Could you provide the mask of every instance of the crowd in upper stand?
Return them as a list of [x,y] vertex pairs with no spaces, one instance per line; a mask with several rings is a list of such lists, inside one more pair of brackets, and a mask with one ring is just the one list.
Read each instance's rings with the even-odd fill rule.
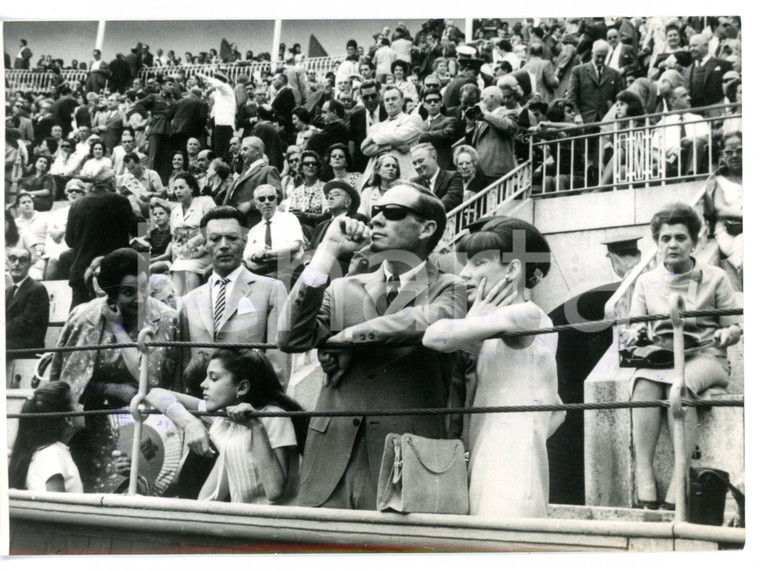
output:
[[[231,388],[213,402],[216,410],[235,404],[231,417],[242,421],[247,406],[295,406],[269,378],[287,387],[292,361],[286,353],[307,350],[334,336],[356,342],[398,335],[429,318],[403,309],[412,274],[428,272],[429,301],[441,319],[461,317],[468,309],[453,293],[454,277],[426,263],[442,236],[446,214],[530,158],[526,136],[561,140],[565,133],[599,133],[596,124],[627,117],[635,127],[646,114],[681,111],[656,119],[669,176],[708,174],[718,165],[706,163],[710,141],[721,145],[722,173],[711,179],[716,231],[725,257],[741,272],[741,108],[696,114],[688,109],[724,103],[741,103],[741,32],[739,18],[657,18],[505,21],[478,19],[470,44],[450,20],[429,20],[414,37],[403,23],[379,31],[365,49],[352,39],[346,43],[346,58],[322,77],[303,67],[300,46],[282,47],[274,69],[229,77],[225,72],[188,73],[183,64],[244,63],[255,59],[250,51],[243,59],[236,45],[180,58],[142,44],[106,64],[97,49],[87,65],[87,78],[73,87],[59,77],[64,62],[46,56],[36,65],[58,77],[49,93],[6,90],[6,299],[9,348],[42,348],[48,323],[49,298],[39,281],[68,280],[72,293],[71,312],[58,341],[61,346],[122,342],[136,339],[139,280],[150,275],[149,315],[159,338],[211,342],[279,342],[281,350],[267,350],[266,359],[200,350],[157,349],[149,362],[155,405],[195,436],[191,447],[206,456],[210,441],[178,407],[204,409],[215,377],[234,376]],[[58,354],[51,365],[51,379],[66,379],[76,399],[92,409],[127,404],[136,389],[136,348]],[[306,446],[304,468],[322,470],[323,478],[301,489],[302,504],[366,508],[374,498],[359,490],[377,471],[350,455],[342,465],[326,453],[314,459],[317,442]],[[615,150],[575,156],[559,145],[533,157],[539,188],[578,188],[576,177],[600,171],[592,184],[610,184]],[[234,500],[291,497],[293,458],[253,436],[278,480],[258,480],[252,488],[228,478]],[[443,357],[415,348],[432,369],[426,394],[378,384],[382,398],[397,389],[398,405],[441,406],[451,402]],[[335,386],[383,361],[401,357],[396,380],[414,376],[417,365],[384,348],[352,364],[328,352],[320,357]],[[344,275],[369,288],[378,271],[383,300],[371,309],[378,320],[397,312],[384,329],[363,329],[362,298],[352,289],[338,293],[325,285]],[[528,231],[541,251],[549,248],[535,227],[493,226],[496,242],[468,240],[466,253],[511,246],[513,230]],[[249,428],[267,431],[268,441],[293,450],[301,434],[279,423],[259,422]],[[331,427],[317,420],[308,440],[337,446],[347,432],[335,418]],[[545,514],[549,473],[533,482],[539,500],[515,511],[527,517]],[[559,424],[548,418],[537,439],[525,453],[545,467],[545,439]],[[495,290],[492,298],[469,293],[479,319],[507,298],[507,292]],[[265,401],[247,399],[254,388],[240,374],[247,365],[267,381]],[[326,409],[365,403],[360,397],[337,396],[327,389],[319,405]],[[543,326],[546,316],[533,305],[505,318],[509,327],[522,318]],[[549,268],[531,264],[511,269],[534,287]],[[350,437],[374,446],[376,429],[360,420]],[[393,250],[414,254],[417,264],[377,259],[374,253]],[[219,498],[222,475],[214,471],[198,497]],[[329,327],[335,294],[346,304],[343,327]],[[499,346],[497,364],[520,366],[515,347]],[[32,49],[23,39],[13,67],[31,69]],[[219,447],[235,426],[212,427],[211,440]],[[487,514],[490,483],[470,497]],[[556,398],[556,373],[547,374],[545,400]],[[136,269],[136,251],[150,257],[150,272]],[[474,339],[462,333],[461,345],[489,338],[486,323]],[[100,474],[84,481],[86,489],[104,489]],[[431,424],[422,434],[441,437],[448,428]],[[444,352],[441,339],[436,328],[426,343]],[[496,461],[481,471],[509,473],[509,467]],[[489,434],[492,426],[480,422],[472,431]],[[314,289],[325,295],[324,304],[310,296]],[[110,440],[87,442],[106,450]],[[525,291],[513,287],[509,303]],[[555,347],[539,345],[542,358]],[[150,67],[173,66],[155,74]]]

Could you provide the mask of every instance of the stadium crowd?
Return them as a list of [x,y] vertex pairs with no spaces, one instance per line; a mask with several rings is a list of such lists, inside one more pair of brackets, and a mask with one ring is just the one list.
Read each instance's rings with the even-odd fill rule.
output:
[[[343,352],[320,351],[319,359],[329,379],[318,400],[317,409],[360,409],[382,399],[388,407],[433,407],[474,402],[465,364],[447,354],[480,341],[494,359],[476,371],[489,380],[498,368],[525,367],[517,347],[493,340],[488,311],[520,304],[498,322],[508,329],[547,327],[548,316],[522,298],[550,270],[547,263],[494,264],[519,286],[500,286],[482,267],[466,265],[463,277],[471,286],[466,300],[455,291],[464,282],[433,263],[449,212],[529,159],[527,137],[560,138],[570,130],[627,118],[635,125],[646,114],[683,111],[662,117],[662,140],[674,176],[711,172],[702,124],[682,124],[704,116],[689,109],[741,101],[741,27],[737,18],[651,18],[477,21],[472,43],[448,20],[429,20],[414,37],[403,23],[379,31],[363,46],[347,40],[345,59],[322,77],[304,68],[300,45],[282,46],[272,70],[239,75],[234,82],[221,71],[187,72],[188,65],[268,61],[268,54],[239,53],[238,46],[178,55],[142,44],[106,63],[97,49],[89,63],[41,57],[34,68],[32,48],[22,39],[13,68],[45,70],[60,78],[60,69],[87,69],[87,79],[72,86],[61,78],[47,94],[6,90],[6,306],[9,310],[7,348],[42,348],[48,323],[49,298],[39,281],[67,280],[72,291],[71,311],[58,340],[60,346],[129,342],[136,338],[140,279],[149,279],[148,315],[159,338],[209,342],[278,342],[265,358],[225,351],[159,349],[150,360],[152,403],[185,429],[191,449],[204,458],[212,445],[256,466],[256,481],[208,465],[204,487],[184,491],[190,496],[221,500],[226,491],[233,501],[262,502],[295,498],[303,505],[373,508],[384,434],[409,432],[431,437],[460,436],[482,447],[470,492],[472,513],[544,517],[549,497],[545,441],[563,419],[546,413],[539,428],[522,426],[523,439],[500,440],[494,418],[465,425],[415,419],[313,418],[307,437],[287,421],[245,421],[246,407],[298,409],[283,393],[291,375],[291,353],[317,348],[327,339],[369,344]],[[136,391],[138,354],[135,348],[55,354],[49,377],[70,383],[75,399],[91,409],[125,406]],[[730,220],[741,217],[741,118],[730,117],[711,126],[725,153],[740,160],[713,184],[723,252],[741,271],[741,239],[729,233]],[[527,231],[532,251],[549,252],[543,236],[531,225],[503,221],[469,237],[463,249],[470,257],[489,249],[512,250],[512,232]],[[540,391],[507,398],[558,402],[551,339],[533,344],[541,362]],[[542,156],[561,189],[572,187],[572,153]],[[533,479],[493,455],[499,445],[513,445],[539,475]],[[221,409],[234,405],[230,423],[214,423],[209,432],[185,410]],[[585,165],[601,186],[610,182],[613,156],[599,152],[603,164]],[[101,423],[87,421],[88,450],[110,446]],[[448,338],[455,325],[425,327],[440,319],[461,319],[464,315],[478,326]],[[514,496],[494,495],[494,482],[485,475],[517,481]],[[300,494],[294,486],[295,448],[303,452]],[[85,489],[99,490],[97,477],[82,467]],[[423,341],[425,346],[397,348],[391,340]],[[355,383],[378,369],[384,371],[375,383]],[[150,259],[148,272],[137,266],[138,251]],[[379,304],[365,307],[365,288]],[[251,458],[232,440],[255,450]],[[245,375],[249,369],[264,380],[254,382]],[[529,501],[518,493],[531,488]]]

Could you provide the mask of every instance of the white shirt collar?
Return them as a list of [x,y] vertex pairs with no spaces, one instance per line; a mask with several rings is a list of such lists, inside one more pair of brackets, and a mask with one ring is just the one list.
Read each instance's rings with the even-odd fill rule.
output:
[[[398,276],[399,277],[400,289],[403,289],[407,283],[411,280],[413,276],[425,266],[427,260],[423,260],[421,263],[406,272],[403,273]],[[390,269],[388,261],[384,260],[382,264],[382,268],[387,282],[393,275]]]
[[266,164],[263,158],[255,161],[250,165],[246,172],[246,174],[251,171],[256,167],[261,164],[262,165]]
[[[241,264],[225,278],[229,280],[230,284],[234,282],[238,277],[241,273],[243,269],[243,265]],[[214,271],[212,274],[212,281],[213,281],[212,285],[216,285],[217,282],[223,279]]]

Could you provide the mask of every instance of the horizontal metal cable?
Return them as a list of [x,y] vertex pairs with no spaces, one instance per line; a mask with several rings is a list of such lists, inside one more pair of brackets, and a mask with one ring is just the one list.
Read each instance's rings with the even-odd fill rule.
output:
[[[660,314],[616,319],[608,319],[556,326],[552,327],[520,331],[508,331],[498,334],[493,338],[517,337],[556,333],[571,330],[576,330],[582,332],[589,330],[597,332],[615,325],[626,325],[651,322],[670,319],[670,315]],[[277,349],[278,345],[274,343],[224,343],[181,341],[156,341],[145,343],[149,347],[182,347],[205,348],[235,348],[266,349]],[[118,343],[102,345],[84,345],[80,346],[21,349],[14,349],[6,351],[9,356],[20,356],[26,354],[36,354],[46,352],[62,352],[125,348],[135,348],[139,345],[135,343]],[[715,316],[736,316],[743,315],[743,308],[737,309],[686,311],[680,313],[682,318],[710,317]],[[350,341],[330,341],[319,346],[323,348],[349,348],[355,345]],[[371,347],[372,343],[362,342],[361,348]],[[388,342],[384,341],[382,346],[388,346]]]
[[[542,405],[438,408],[427,408],[372,410],[334,411],[274,411],[270,412],[258,411],[248,412],[251,417],[336,417],[381,416],[438,415],[529,412],[576,411],[645,408],[655,407],[669,408],[668,400],[655,400],[653,401],[633,401],[586,403],[574,403]],[[6,418],[15,419],[23,417],[61,417],[130,414],[128,407],[114,410],[100,410],[32,413],[24,414],[8,414]],[[684,399],[682,402],[684,406],[703,408],[722,407],[744,407],[744,398],[733,398],[722,400],[700,400]],[[226,413],[222,411],[212,412],[191,411],[190,413],[196,416],[226,417]],[[145,414],[162,414],[157,410],[145,410]]]

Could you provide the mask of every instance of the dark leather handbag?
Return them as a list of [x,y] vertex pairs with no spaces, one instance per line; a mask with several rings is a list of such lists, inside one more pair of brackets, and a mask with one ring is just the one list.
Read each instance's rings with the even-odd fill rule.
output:
[[745,495],[730,483],[729,473],[721,470],[712,468],[699,468],[691,467],[689,474],[689,493],[687,507],[687,521],[696,524],[719,526],[723,525],[726,498],[727,492],[731,492],[736,502],[738,511],[733,526],[744,527]]
[[[661,335],[655,337],[651,344],[627,346],[619,349],[620,368],[642,368],[659,369],[674,368],[673,335]],[[699,351],[703,347],[709,345],[713,341],[709,340],[700,342],[695,336],[684,335],[685,355]]]
[[730,235],[734,237],[743,234],[743,219],[724,219],[723,222],[726,232]]
[[386,436],[385,446],[381,464],[377,496],[377,510],[410,513],[469,514],[469,499],[466,462],[463,442],[459,440],[432,439],[410,434],[402,435],[391,433]]

